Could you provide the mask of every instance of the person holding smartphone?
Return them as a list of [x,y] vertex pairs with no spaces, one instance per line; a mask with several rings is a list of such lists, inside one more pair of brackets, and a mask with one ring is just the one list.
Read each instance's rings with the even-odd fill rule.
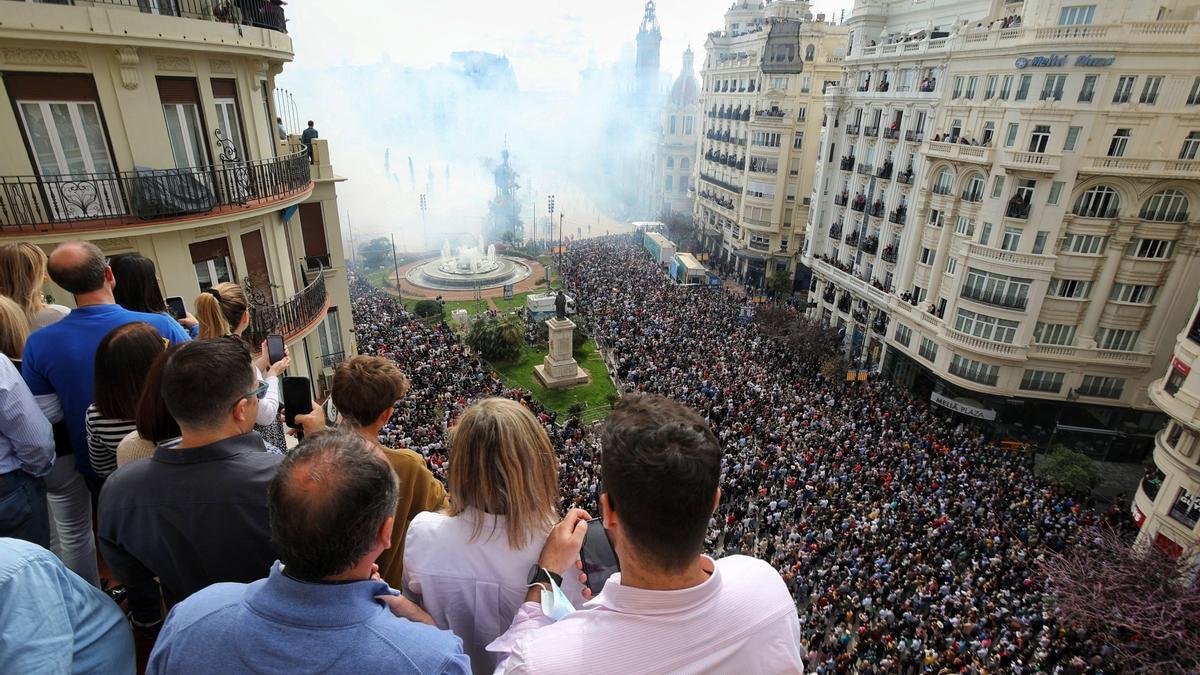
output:
[[601,593],[579,608],[565,606],[552,581],[555,575],[575,574],[590,515],[574,508],[551,532],[537,560],[544,573],[532,581],[524,602],[506,633],[487,647],[500,658],[505,673],[548,672],[796,673],[803,671],[800,628],[795,604],[779,573],[764,561],[738,554],[716,561],[702,553],[707,524],[720,498],[721,445],[701,417],[688,407],[661,396],[637,394],[624,396],[608,419],[602,433],[600,511],[622,569],[608,579]]

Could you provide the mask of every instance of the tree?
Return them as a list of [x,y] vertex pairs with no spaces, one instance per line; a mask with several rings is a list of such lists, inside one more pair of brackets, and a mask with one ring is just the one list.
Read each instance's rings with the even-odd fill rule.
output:
[[1041,463],[1040,472],[1046,480],[1057,487],[1086,495],[1101,482],[1103,477],[1101,472],[1092,459],[1083,454],[1071,450],[1061,445],[1056,445]]
[[387,238],[379,237],[372,240],[360,246],[359,251],[365,266],[369,269],[375,269],[382,268],[384,265],[392,262],[392,248],[390,242]]
[[1197,555],[1197,550],[1186,551],[1176,559],[1149,543],[1131,547],[1129,537],[1106,527],[1086,534],[1083,542],[1064,553],[1048,551],[1039,566],[1048,590],[1056,599],[1056,614],[1062,624],[1081,628],[1103,643],[1113,646],[1116,665],[1102,669],[1107,672],[1150,673],[1196,673],[1200,668],[1200,578],[1189,555]]
[[832,384],[842,383],[846,381],[849,365],[845,358],[840,354],[826,356],[821,362],[820,372],[827,381]]
[[836,330],[785,306],[768,305],[757,308],[755,312],[755,320],[762,332],[799,357],[811,363],[820,363],[824,357],[837,353],[840,349],[842,341]]
[[793,286],[793,281],[791,276],[785,271],[776,271],[770,278],[767,283],[767,288],[772,294],[777,296],[789,294],[792,290]]
[[443,314],[443,308],[441,304],[434,300],[425,299],[416,303],[414,307],[414,313],[419,317],[425,319],[433,317],[441,317]]
[[507,314],[497,317],[482,315],[476,317],[466,338],[467,344],[485,359],[491,361],[512,361],[519,357],[524,346],[524,322],[518,314]]

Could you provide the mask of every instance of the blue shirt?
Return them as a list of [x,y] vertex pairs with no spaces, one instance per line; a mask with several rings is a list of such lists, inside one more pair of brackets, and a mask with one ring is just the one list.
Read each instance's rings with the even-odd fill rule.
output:
[[20,374],[7,356],[0,354],[0,475],[20,469],[35,477],[45,476],[51,469],[55,456],[53,435],[51,425],[37,405]]
[[448,673],[469,675],[472,669],[458,637],[447,631],[396,617],[373,597],[390,593],[387,584],[373,580],[334,584],[307,584],[284,575],[277,561],[268,578],[248,584],[222,583],[207,587],[175,606],[168,616],[149,659],[146,675],[161,673],[224,673],[243,672],[291,674],[296,673]]
[[107,595],[66,568],[58,558],[40,546],[16,539],[0,538],[0,651],[5,672],[20,673],[93,673],[132,674],[137,671],[133,639],[127,621],[119,608]]
[[133,322],[144,322],[153,326],[172,344],[188,341],[188,337],[178,322],[164,315],[128,311],[116,304],[106,305],[93,305],[77,308],[60,321],[32,333],[28,339],[23,353],[22,374],[34,396],[56,394],[61,402],[71,441],[77,470],[86,475],[92,475],[87,448],[85,426],[86,410],[93,401],[95,354],[99,343],[114,328]]

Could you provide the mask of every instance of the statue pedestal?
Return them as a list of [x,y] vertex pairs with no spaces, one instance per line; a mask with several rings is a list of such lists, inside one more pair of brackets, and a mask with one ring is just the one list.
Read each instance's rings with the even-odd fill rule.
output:
[[552,318],[546,321],[549,331],[549,353],[545,358],[543,363],[534,367],[535,378],[548,389],[566,389],[591,383],[590,373],[580,367],[572,355],[572,342],[575,325],[571,320]]

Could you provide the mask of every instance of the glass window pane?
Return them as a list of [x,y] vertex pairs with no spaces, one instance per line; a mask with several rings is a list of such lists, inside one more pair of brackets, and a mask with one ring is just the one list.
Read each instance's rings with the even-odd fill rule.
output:
[[82,151],[71,116],[69,103],[52,103],[50,107],[52,119],[67,166],[68,173],[75,174],[84,174],[89,172],[83,156]]
[[64,167],[60,166],[43,114],[41,105],[34,103],[22,103],[20,106],[24,120],[29,142],[34,151],[38,165],[38,173],[43,176],[54,176],[64,173]]
[[180,123],[179,114],[179,106],[175,104],[167,104],[163,106],[168,133],[176,168],[183,168],[190,165],[184,131]]
[[109,154],[105,135],[96,106],[90,103],[79,103],[77,107],[82,123],[89,157],[91,161],[93,171],[99,173],[105,173],[114,171]]

